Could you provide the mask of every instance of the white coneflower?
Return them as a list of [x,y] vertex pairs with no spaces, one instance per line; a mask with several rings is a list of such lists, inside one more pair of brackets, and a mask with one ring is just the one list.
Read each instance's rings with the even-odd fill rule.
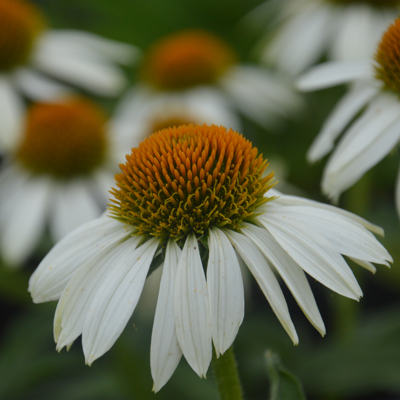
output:
[[11,265],[18,265],[30,254],[42,235],[48,219],[51,235],[56,241],[81,224],[99,216],[104,211],[108,187],[112,182],[112,172],[106,172],[110,169],[108,164],[114,157],[110,148],[112,139],[108,134],[107,121],[103,111],[90,102],[79,98],[71,98],[53,103],[35,103],[28,111],[19,139],[12,156],[6,158],[0,176],[0,254]]
[[[130,106],[131,113],[143,106],[143,102],[150,102],[152,97],[171,95],[176,98],[181,95],[185,96],[185,92],[201,87],[207,89],[209,98],[215,92],[213,103],[223,110],[227,107],[240,112],[259,123],[268,127],[299,109],[301,105],[301,100],[290,84],[277,74],[257,66],[240,64],[235,53],[224,41],[210,33],[200,30],[188,30],[175,33],[160,39],[143,55],[139,73],[141,81],[124,103],[126,107]],[[194,91],[191,96],[199,95],[201,100],[202,91]],[[219,118],[225,118],[225,113]]]
[[[263,51],[263,57],[264,61],[273,63],[283,70],[293,74],[300,73],[320,59],[322,55],[327,53],[329,59],[344,61],[352,61],[366,58],[372,55],[378,42],[388,23],[396,17],[400,10],[400,2],[396,0],[288,0],[283,2],[283,22],[276,34]],[[281,0],[278,7],[282,8]]]
[[56,245],[44,259],[30,279],[29,289],[35,302],[59,300],[54,321],[54,333],[58,351],[69,346],[81,335],[86,362],[90,364],[112,347],[131,317],[141,294],[149,269],[155,257],[162,260],[162,275],[151,340],[151,370],[156,392],[169,380],[183,355],[198,376],[205,377],[212,355],[212,343],[218,357],[233,344],[244,316],[244,295],[239,259],[246,264],[293,343],[298,344],[298,337],[276,275],[282,278],[308,319],[321,334],[325,335],[325,327],[309,285],[305,272],[336,292],[353,299],[359,299],[362,292],[343,255],[374,272],[374,263],[387,265],[392,258],[368,230],[380,233],[381,229],[352,214],[334,207],[296,197],[282,195],[273,190],[273,174],[264,175],[267,163],[249,141],[234,131],[222,127],[185,125],[156,132],[144,141],[128,155],[112,191],[113,199],[107,214],[79,228]]
[[[299,80],[299,87],[304,90],[312,90],[336,85],[342,83],[352,83],[350,90],[338,104],[324,125],[309,151],[308,155],[309,161],[316,161],[331,151],[337,138],[358,113],[363,110],[361,114],[346,131],[329,160],[325,169],[322,184],[323,191],[336,201],[341,193],[361,178],[363,174],[376,164],[384,157],[399,143],[400,135],[400,19],[397,19],[388,29],[382,38],[374,59],[356,63],[328,63],[317,66]],[[400,215],[400,173],[397,179],[396,200],[397,208]]]
[[21,95],[38,100],[50,100],[66,94],[68,90],[65,85],[55,80],[75,85],[99,95],[110,96],[117,95],[125,84],[125,78],[116,64],[125,64],[131,61],[136,54],[136,50],[128,45],[104,39],[92,34],[69,30],[48,30],[44,18],[34,5],[23,0],[0,0],[0,114],[2,123],[0,125],[0,151],[7,149],[12,141],[15,133],[19,131],[22,111]]

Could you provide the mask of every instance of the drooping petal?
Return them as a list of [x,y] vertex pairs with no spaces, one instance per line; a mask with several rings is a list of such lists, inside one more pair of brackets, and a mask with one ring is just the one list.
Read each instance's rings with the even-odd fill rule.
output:
[[57,241],[81,225],[99,216],[100,212],[100,208],[97,204],[92,193],[89,192],[88,183],[87,181],[76,181],[69,183],[64,183],[56,187],[54,198],[53,213],[50,224],[51,232]]
[[[355,214],[332,205],[319,202],[314,200],[303,198],[298,196],[290,195],[283,194],[275,189],[271,189],[268,191],[268,195],[276,197],[273,204],[288,205],[297,205],[304,206],[310,208],[316,208],[330,211],[338,215],[344,216],[357,223],[363,226],[370,231],[378,235],[383,236],[385,231],[382,228]],[[269,207],[271,203],[260,207],[262,207],[265,211]]]
[[177,268],[181,251],[175,242],[169,241],[167,245],[166,253],[164,263],[162,267],[162,273],[160,286],[154,320],[151,341],[150,362],[152,375],[154,384],[153,389],[156,393],[167,383],[178,365],[182,355],[176,336],[174,306],[175,284],[177,273]]
[[210,316],[213,341],[217,357],[225,352],[232,344],[236,336],[244,316],[244,296],[243,283],[238,259],[232,246],[225,234],[221,230],[214,228],[209,231],[209,237],[208,241],[209,251],[209,255],[207,269],[207,284],[210,306]]
[[[266,210],[266,214],[260,218],[260,219],[265,226],[271,218],[276,224],[283,223],[295,230],[301,230],[303,236],[307,237],[309,241],[313,241],[321,246],[347,256],[367,261],[386,265],[392,261],[392,257],[373,235],[369,232],[357,221],[352,220],[348,216],[336,212],[334,207],[327,209],[315,207],[306,207],[302,205],[283,206],[277,202]],[[307,225],[307,230],[303,228]]]
[[[286,224],[284,220],[270,215],[265,219],[260,219],[263,223],[264,227],[270,232],[278,243],[299,266],[310,275],[323,284],[332,290],[344,296],[355,299],[359,299],[363,294],[351,270],[339,253],[333,251],[329,251],[329,247],[325,248],[324,243],[320,245],[312,240],[306,234],[306,230],[301,228],[303,225]],[[309,224],[307,230],[311,230],[313,225]]]
[[373,77],[373,67],[371,62],[336,62],[332,61],[321,64],[313,68],[302,76],[297,80],[297,85],[300,90],[306,91],[310,91],[334,86],[352,81],[367,79]]
[[372,99],[379,89],[372,85],[368,85],[361,83],[354,86],[338,103],[331,114],[327,119],[318,135],[309,150],[306,158],[311,162],[316,161],[324,156],[332,150],[335,141],[346,126],[367,102]]
[[228,236],[236,250],[245,263],[256,280],[268,301],[272,309],[285,330],[288,334],[294,344],[298,344],[298,337],[294,326],[290,316],[286,301],[278,282],[265,257],[260,252],[256,246],[249,238],[239,233],[232,231],[227,231]]
[[149,268],[159,244],[158,240],[152,238],[137,248],[130,244],[129,240],[120,245],[114,260],[110,260],[109,267],[109,272],[100,283],[88,307],[82,333],[82,344],[86,362],[90,365],[111,348],[122,332],[129,320],[136,306],[141,294]]
[[29,282],[29,290],[32,296],[34,302],[39,303],[58,299],[72,275],[78,268],[88,260],[92,259],[97,254],[106,253],[110,247],[130,234],[123,224],[107,216],[103,216],[86,224],[67,235],[64,239],[57,243],[41,262],[36,270],[32,275]]
[[188,363],[200,377],[205,377],[209,365],[212,357],[211,328],[210,326],[209,305],[208,294],[206,280],[200,256],[199,245],[194,235],[190,235],[186,240],[179,262],[177,276],[175,294],[175,327],[179,345]]
[[349,258],[358,265],[369,271],[374,274],[376,271],[376,267],[371,263],[367,261],[362,260],[352,257]]
[[285,282],[291,292],[302,310],[311,323],[318,331],[321,335],[325,335],[325,327],[310,287],[303,271],[297,264],[280,246],[268,231],[251,224],[247,224],[241,231],[254,242],[268,260],[272,263],[279,274]]
[[57,350],[59,351],[66,345],[67,349],[82,332],[89,305],[99,286],[113,267],[112,263],[117,262],[119,258],[125,256],[124,250],[129,251],[134,250],[141,239],[138,237],[130,238],[122,247],[121,242],[114,243],[112,247],[109,247],[107,253],[101,252],[94,254],[92,258],[85,260],[74,273],[62,293],[59,301],[57,305],[54,321],[54,338],[57,344]]

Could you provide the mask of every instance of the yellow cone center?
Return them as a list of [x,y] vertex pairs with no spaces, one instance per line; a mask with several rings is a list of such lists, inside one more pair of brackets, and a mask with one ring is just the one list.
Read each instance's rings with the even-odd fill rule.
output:
[[375,71],[376,77],[383,82],[386,89],[393,91],[399,95],[400,95],[400,17],[393,22],[384,34],[379,44],[375,57],[376,62]]
[[110,206],[111,213],[116,219],[133,226],[138,234],[169,239],[182,240],[191,232],[199,237],[207,233],[209,228],[216,227],[239,230],[243,221],[250,220],[255,214],[258,207],[266,201],[264,195],[273,184],[273,174],[264,175],[267,162],[253,145],[237,132],[222,127],[202,125],[185,125],[158,131],[145,140],[126,157],[126,162],[120,165],[121,173],[116,176],[116,187],[111,191],[114,198]]
[[14,68],[27,62],[30,56],[36,38],[44,26],[42,17],[34,6],[22,0],[0,0],[0,72],[6,72]]
[[105,159],[107,147],[107,141],[105,125],[106,119],[102,111],[93,104],[87,101],[79,99],[71,99],[61,103],[41,103],[33,105],[27,115],[24,135],[17,151],[17,158],[24,167],[37,174],[46,174],[61,179],[68,179],[78,176],[88,174],[98,167]]
[[211,84],[215,82],[235,60],[235,56],[233,52],[227,44],[213,35],[202,31],[185,31],[180,33],[174,34],[163,39],[153,45],[144,59],[142,67],[142,76],[144,80],[159,89],[172,90],[181,89],[204,84]]

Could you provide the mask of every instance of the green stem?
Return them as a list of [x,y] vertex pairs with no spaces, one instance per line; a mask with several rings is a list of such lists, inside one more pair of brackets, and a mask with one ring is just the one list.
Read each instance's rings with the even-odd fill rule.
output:
[[212,363],[217,382],[221,400],[243,400],[243,395],[236,361],[233,349],[233,346],[222,355],[218,359],[214,353]]

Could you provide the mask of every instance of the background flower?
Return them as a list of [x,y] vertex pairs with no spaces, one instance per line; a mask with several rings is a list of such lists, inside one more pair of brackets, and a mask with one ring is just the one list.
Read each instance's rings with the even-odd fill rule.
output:
[[353,61],[372,56],[381,35],[390,21],[398,15],[399,5],[396,0],[381,1],[357,0],[301,0],[297,1],[285,0],[276,4],[277,12],[282,20],[282,24],[273,35],[272,40],[267,42],[262,52],[263,61],[277,65],[281,69],[293,74],[298,74],[319,60],[326,53],[329,59],[344,61]]
[[[348,94],[340,101],[322,129],[309,151],[308,158],[312,161],[318,160],[330,151],[334,146],[335,140],[346,127],[355,119],[342,138],[327,164],[322,181],[322,188],[325,193],[336,201],[341,193],[360,179],[365,172],[376,164],[398,144],[400,136],[400,103],[398,98],[400,91],[400,86],[398,82],[400,70],[398,66],[399,56],[400,21],[398,18],[387,30],[383,36],[377,50],[375,58],[367,61],[355,63],[330,63],[319,65],[299,79],[299,86],[305,90],[316,89],[342,83],[352,83],[352,87]],[[400,199],[396,194],[396,208],[400,211]],[[397,179],[396,187],[399,187],[400,175]],[[362,116],[356,118],[361,110]]]

